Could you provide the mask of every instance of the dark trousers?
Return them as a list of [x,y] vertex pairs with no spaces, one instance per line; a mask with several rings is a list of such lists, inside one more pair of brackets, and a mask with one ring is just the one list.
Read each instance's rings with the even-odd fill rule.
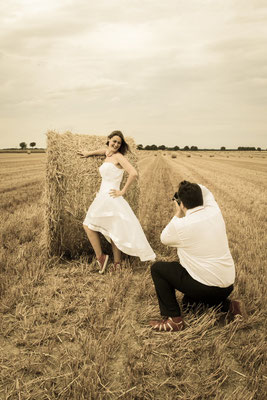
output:
[[229,310],[230,300],[227,298],[233,290],[233,285],[225,288],[222,288],[214,286],[208,286],[197,281],[191,277],[185,268],[178,262],[156,262],[151,267],[151,273],[158,299],[161,315],[168,317],[175,317],[181,315],[181,311],[175,295],[175,291],[176,289],[183,293],[184,293],[183,303],[188,304],[198,304],[200,303],[210,307],[213,306],[220,306],[221,311],[226,312]]

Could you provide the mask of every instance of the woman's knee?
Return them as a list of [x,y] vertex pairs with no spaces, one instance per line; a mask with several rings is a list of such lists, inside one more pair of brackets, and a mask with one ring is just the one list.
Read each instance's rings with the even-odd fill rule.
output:
[[95,232],[91,230],[87,225],[83,224],[83,228],[88,235],[89,233],[89,235],[93,233],[91,232]]

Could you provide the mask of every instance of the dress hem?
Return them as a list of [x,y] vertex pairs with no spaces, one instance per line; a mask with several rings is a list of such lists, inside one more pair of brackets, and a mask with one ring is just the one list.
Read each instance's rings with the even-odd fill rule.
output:
[[129,248],[120,243],[118,243],[118,241],[114,236],[109,234],[105,229],[99,226],[97,226],[97,227],[88,223],[87,224],[84,220],[83,224],[89,227],[91,230],[102,233],[108,241],[110,244],[111,240],[112,240],[118,249],[124,253],[131,256],[139,257],[142,262],[149,261],[153,261],[156,259],[156,255],[152,256],[143,256],[138,254],[134,254]]

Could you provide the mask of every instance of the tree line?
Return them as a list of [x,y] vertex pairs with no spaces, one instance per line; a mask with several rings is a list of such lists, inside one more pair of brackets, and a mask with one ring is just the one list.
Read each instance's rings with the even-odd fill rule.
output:
[[[219,149],[199,149],[198,146],[194,146],[188,147],[190,146],[185,146],[182,148],[178,147],[180,146],[169,147],[162,145],[158,146],[154,144],[150,145],[143,146],[142,144],[138,144],[137,147],[138,150],[161,150],[166,151],[164,150],[179,151],[177,150],[185,151],[189,151],[208,150],[219,150],[223,151],[232,150],[236,150],[236,149],[228,149],[227,150],[225,146],[223,146]],[[261,147],[241,147],[241,146],[237,148],[237,150],[241,151],[261,151]]]
[[[157,146],[155,144],[143,146],[142,144],[138,144],[137,147],[138,150],[161,150],[166,151],[164,150],[176,151],[180,150],[184,151],[188,151],[209,150],[218,150],[225,151],[227,150],[225,146],[223,146],[219,149],[198,149],[198,146],[194,146],[188,147],[190,146],[185,146],[181,148],[177,145],[172,147],[168,147],[164,145]],[[261,151],[261,147],[249,147],[239,146],[236,150],[242,151]],[[27,148],[27,143],[22,141],[19,145],[22,150],[28,149]],[[32,142],[28,145],[33,148],[36,146],[36,142]],[[234,150],[236,149],[228,149],[230,150]]]

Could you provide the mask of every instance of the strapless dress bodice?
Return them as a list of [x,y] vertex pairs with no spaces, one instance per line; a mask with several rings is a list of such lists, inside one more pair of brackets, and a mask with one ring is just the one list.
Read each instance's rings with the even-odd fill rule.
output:
[[124,170],[117,167],[112,163],[110,162],[104,162],[100,167],[99,169],[102,180],[99,192],[104,193],[102,192],[107,192],[111,189],[119,190],[120,189],[120,185],[123,177]]

